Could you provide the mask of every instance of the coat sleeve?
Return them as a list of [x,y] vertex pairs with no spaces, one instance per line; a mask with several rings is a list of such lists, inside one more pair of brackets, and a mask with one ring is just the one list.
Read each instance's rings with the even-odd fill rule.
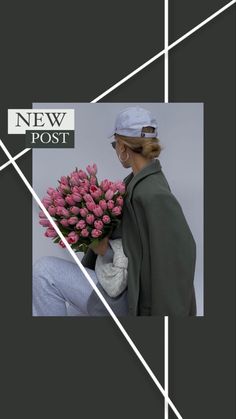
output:
[[93,250],[89,248],[82,258],[81,261],[82,265],[85,267],[89,268],[93,270],[95,270],[95,266],[97,257],[97,255]]
[[151,315],[189,316],[194,290],[193,285],[196,255],[196,244],[179,203],[172,193],[163,192],[159,192],[149,197],[136,197],[133,202],[134,211],[136,215],[139,226],[141,239],[143,250],[143,257],[142,262],[147,269],[142,269],[142,272],[148,272],[151,277],[148,281],[142,281],[151,287],[150,293],[151,297]]

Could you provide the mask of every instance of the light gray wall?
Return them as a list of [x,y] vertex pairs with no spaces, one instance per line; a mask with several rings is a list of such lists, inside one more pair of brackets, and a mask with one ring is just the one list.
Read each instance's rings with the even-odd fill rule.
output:
[[[180,203],[197,244],[197,256],[195,282],[197,300],[198,314],[203,316],[203,192],[204,179],[203,174],[203,103],[138,103],[138,105],[150,110],[156,116],[158,123],[158,133],[161,143],[165,147],[159,157],[163,171],[174,194]],[[98,169],[98,178],[122,179],[130,173],[131,169],[124,169],[110,144],[111,140],[107,138],[114,125],[115,117],[120,110],[128,106],[134,106],[134,103],[98,103],[94,104],[86,103],[34,103],[32,108],[75,108],[75,149],[33,149],[33,188],[40,198],[46,195],[46,191],[49,186],[54,187],[58,186],[57,179],[72,172],[76,167],[84,169],[89,164],[96,162]],[[46,255],[55,255],[71,261],[71,256],[66,249],[61,248],[43,235],[45,229],[39,225],[38,206],[33,199],[33,262],[41,256]]]

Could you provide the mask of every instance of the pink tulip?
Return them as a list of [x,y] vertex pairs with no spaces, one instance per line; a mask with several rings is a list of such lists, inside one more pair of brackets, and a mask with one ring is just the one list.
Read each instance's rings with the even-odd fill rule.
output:
[[104,199],[99,201],[99,206],[104,210],[108,209],[107,208],[107,204],[105,200]]
[[77,172],[75,172],[71,174],[70,181],[71,185],[76,186],[76,185],[78,186],[80,182],[79,176]]
[[61,198],[58,198],[54,199],[54,205],[57,206],[65,206],[66,202],[63,198],[59,197]]
[[90,181],[86,178],[84,179],[80,179],[80,186],[81,186],[87,189],[88,188],[90,187]]
[[74,186],[71,188],[72,192],[73,193],[79,193],[79,186]]
[[64,185],[68,185],[68,180],[67,176],[62,176],[60,179],[60,183]]
[[69,211],[66,208],[59,206],[57,207],[56,208],[56,214],[60,216],[69,217],[70,215]]
[[66,193],[70,193],[71,191],[71,189],[69,185],[65,184],[66,185],[62,184],[57,188],[63,193],[66,194]]
[[70,208],[70,212],[74,214],[74,215],[78,215],[80,212],[80,208],[75,206],[73,206]]
[[73,225],[77,223],[78,221],[78,217],[74,216],[72,218],[71,216],[68,220],[68,223],[71,225]]
[[104,215],[102,218],[103,223],[105,224],[109,224],[111,221],[110,217],[108,215]]
[[85,195],[84,193],[83,199],[87,202],[94,202],[94,201],[91,195],[86,193]]
[[119,195],[116,199],[116,203],[120,206],[124,206],[123,205],[124,200],[123,200],[122,196]]
[[123,182],[120,180],[118,181],[113,182],[113,190],[116,191],[118,190],[118,186],[121,185],[119,184]]
[[49,208],[47,207],[53,203],[51,198],[47,197],[44,197],[42,200],[43,205],[47,208]]
[[68,227],[69,225],[68,220],[66,219],[61,219],[60,222],[63,227]]
[[47,194],[51,196],[55,190],[54,188],[50,187],[47,189]]
[[96,209],[96,204],[93,202],[86,202],[86,207],[87,207],[89,211],[94,211],[95,207]]
[[122,194],[124,194],[126,187],[124,182],[120,181],[121,182],[117,182],[116,184],[118,191]]
[[113,214],[117,216],[121,214],[121,207],[119,206],[115,206],[112,210],[112,214]]
[[46,218],[46,216],[42,210],[40,211],[39,212],[39,217],[42,218]]
[[104,179],[101,183],[100,186],[103,191],[106,192],[109,188],[110,183],[108,179]]
[[104,192],[100,189],[102,188],[97,187],[96,185],[92,185],[90,188],[90,192],[93,198],[95,199],[99,199],[100,197],[103,193]]
[[86,222],[89,224],[93,224],[95,218],[93,214],[88,214],[86,217]]
[[96,185],[97,181],[97,180],[95,176],[91,176],[90,180],[90,184],[92,185]]
[[47,229],[44,234],[47,238],[48,237],[52,238],[57,236],[57,232],[55,230],[51,228],[47,228]]
[[[65,195],[64,197],[63,193],[59,193],[59,192],[56,194],[52,195],[53,201],[55,206],[55,200],[58,200],[63,199],[64,201]],[[62,205],[58,204],[58,205],[63,206],[66,204]]]
[[93,193],[92,192],[92,196],[95,200],[99,200],[101,196],[103,193],[103,192],[99,190],[97,191]]
[[70,215],[70,213],[66,208],[62,207],[61,208],[61,215],[65,217],[69,217]]
[[72,195],[72,199],[76,202],[81,202],[82,198],[82,196],[78,193],[73,193]]
[[49,220],[45,218],[42,218],[39,222],[39,224],[45,227],[49,227],[51,224]]
[[88,209],[84,207],[85,208],[81,208],[80,211],[80,213],[81,217],[86,217],[88,213]]
[[117,191],[117,187],[115,182],[111,182],[109,186],[109,189],[113,191],[115,193]]
[[91,233],[92,237],[97,238],[101,236],[102,235],[102,231],[97,229],[93,229]]
[[94,163],[91,167],[89,164],[86,168],[86,169],[90,176],[91,175],[96,175],[97,171],[97,165]]
[[61,214],[62,216],[62,209],[65,207],[61,207],[59,206],[57,207],[56,208],[56,214],[60,216]]
[[85,171],[81,170],[78,171],[79,178],[83,179],[87,179],[88,176],[87,175]]
[[93,211],[94,214],[98,217],[102,216],[103,215],[103,211],[101,207],[98,205],[96,205]]
[[74,232],[70,232],[68,235],[68,242],[72,244],[72,243],[76,243],[79,239],[79,235],[78,234]]
[[67,195],[65,198],[65,200],[68,204],[73,206],[73,204],[74,206],[76,202],[74,200],[72,196],[73,195]]
[[85,228],[86,226],[86,222],[84,220],[80,220],[76,225],[77,230],[78,229],[82,229],[81,230]]
[[51,205],[48,207],[48,211],[51,216],[55,216],[56,212],[56,210],[55,206]]
[[114,192],[110,189],[108,189],[105,194],[105,199],[107,200],[111,200],[113,198]]
[[110,209],[111,210],[114,206],[114,201],[113,200],[109,200],[107,204],[108,209]]
[[65,248],[66,247],[63,241],[61,239],[58,244],[63,248]]
[[87,228],[84,228],[81,232],[81,236],[84,237],[88,237],[89,235],[89,230],[88,232]]
[[81,186],[79,188],[79,194],[82,195],[86,194],[87,192],[86,188],[85,188]]
[[103,229],[103,222],[100,220],[95,220],[94,225],[96,229],[101,230]]

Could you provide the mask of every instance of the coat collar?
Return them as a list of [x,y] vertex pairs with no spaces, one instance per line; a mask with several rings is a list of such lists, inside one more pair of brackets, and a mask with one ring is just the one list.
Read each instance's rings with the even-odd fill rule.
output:
[[135,175],[134,175],[132,171],[124,180],[124,181],[126,185],[127,197],[130,201],[134,187],[138,182],[147,176],[153,173],[155,173],[161,171],[162,166],[161,165],[159,159],[154,159],[153,161],[144,167]]

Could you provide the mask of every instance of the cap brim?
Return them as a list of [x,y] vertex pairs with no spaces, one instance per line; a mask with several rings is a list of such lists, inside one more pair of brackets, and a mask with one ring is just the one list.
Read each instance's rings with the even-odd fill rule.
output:
[[112,131],[110,131],[109,135],[106,137],[109,139],[114,136],[115,133],[114,130]]

